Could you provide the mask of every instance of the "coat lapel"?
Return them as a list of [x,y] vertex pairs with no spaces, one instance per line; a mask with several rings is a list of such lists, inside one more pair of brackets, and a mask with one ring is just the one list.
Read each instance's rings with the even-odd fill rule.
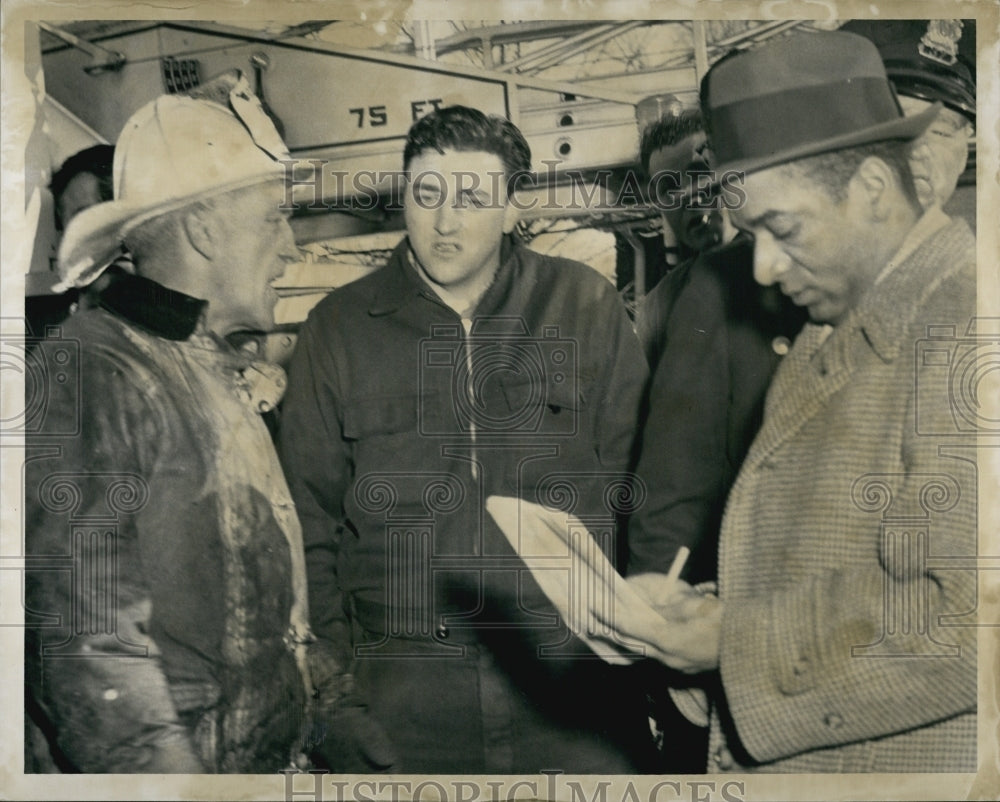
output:
[[872,353],[886,363],[899,358],[903,337],[926,298],[944,278],[962,269],[963,260],[954,258],[970,236],[963,222],[944,226],[931,214],[921,223],[916,244],[908,249],[900,264],[869,292],[856,309],[826,336],[826,327],[807,324],[777,371],[766,400],[764,422],[744,463],[744,469],[756,467],[797,432],[813,417],[824,409],[830,397],[843,388],[860,363],[863,354]]
[[849,379],[856,361],[850,358],[849,340],[851,333],[848,327],[839,327],[828,333],[827,327],[808,324],[797,339],[789,355],[780,365],[767,397],[763,426],[757,436],[745,461],[744,470],[757,466],[785,442],[796,434],[807,422],[824,408],[829,398],[841,389]]

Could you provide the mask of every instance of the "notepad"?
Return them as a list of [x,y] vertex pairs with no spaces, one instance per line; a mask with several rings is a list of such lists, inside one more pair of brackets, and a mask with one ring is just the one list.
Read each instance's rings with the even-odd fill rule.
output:
[[490,496],[485,507],[512,546],[532,573],[539,586],[558,611],[569,629],[603,659],[611,664],[628,664],[644,656],[643,645],[622,640],[615,631],[615,622],[627,622],[641,632],[651,626],[663,626],[665,622],[629,585],[608,560],[588,529],[576,516],[513,497]]

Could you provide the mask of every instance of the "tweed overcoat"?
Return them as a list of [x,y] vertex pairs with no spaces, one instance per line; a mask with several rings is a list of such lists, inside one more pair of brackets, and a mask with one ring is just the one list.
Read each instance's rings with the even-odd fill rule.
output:
[[976,553],[976,488],[975,443],[963,381],[972,369],[975,343],[967,337],[975,308],[975,241],[964,222],[952,222],[938,212],[923,216],[895,258],[896,263],[836,328],[807,325],[777,372],[767,398],[764,423],[747,456],[728,501],[721,534],[719,580],[723,611],[720,662],[724,699],[713,718],[708,771],[849,772],[969,771],[975,767],[976,687],[975,627],[976,581],[967,559]]

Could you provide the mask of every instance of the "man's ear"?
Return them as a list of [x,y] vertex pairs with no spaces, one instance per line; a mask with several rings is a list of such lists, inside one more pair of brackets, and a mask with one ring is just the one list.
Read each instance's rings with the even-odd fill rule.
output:
[[[508,235],[514,228],[520,219],[520,204],[516,201],[516,197],[513,195],[507,199],[503,223],[503,232]],[[515,193],[519,190],[514,190]]]
[[207,260],[212,260],[216,252],[216,239],[209,211],[201,206],[195,205],[182,215],[181,221],[183,231],[190,245]]
[[893,187],[898,185],[898,180],[893,170],[881,159],[873,156],[867,158],[860,164],[851,180],[851,190],[861,196],[874,221],[881,221],[887,219],[895,204],[892,194],[889,190]]
[[922,137],[911,146],[909,153],[909,161],[916,191],[920,205],[925,209],[936,203],[932,179],[934,172],[934,163],[935,155],[929,143]]

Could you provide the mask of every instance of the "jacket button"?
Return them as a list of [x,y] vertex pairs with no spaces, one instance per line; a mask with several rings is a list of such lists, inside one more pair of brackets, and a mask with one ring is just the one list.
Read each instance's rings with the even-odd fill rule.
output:
[[838,729],[842,726],[844,722],[842,717],[834,713],[830,713],[824,716],[823,721],[824,724],[831,729]]
[[802,676],[809,670],[809,659],[806,655],[801,655],[793,666],[792,671],[795,676]]
[[449,627],[442,623],[437,626],[436,633],[439,639],[447,639],[450,633]]
[[727,770],[733,768],[735,762],[729,750],[724,746],[719,746],[715,751],[713,755],[713,760],[718,769]]

